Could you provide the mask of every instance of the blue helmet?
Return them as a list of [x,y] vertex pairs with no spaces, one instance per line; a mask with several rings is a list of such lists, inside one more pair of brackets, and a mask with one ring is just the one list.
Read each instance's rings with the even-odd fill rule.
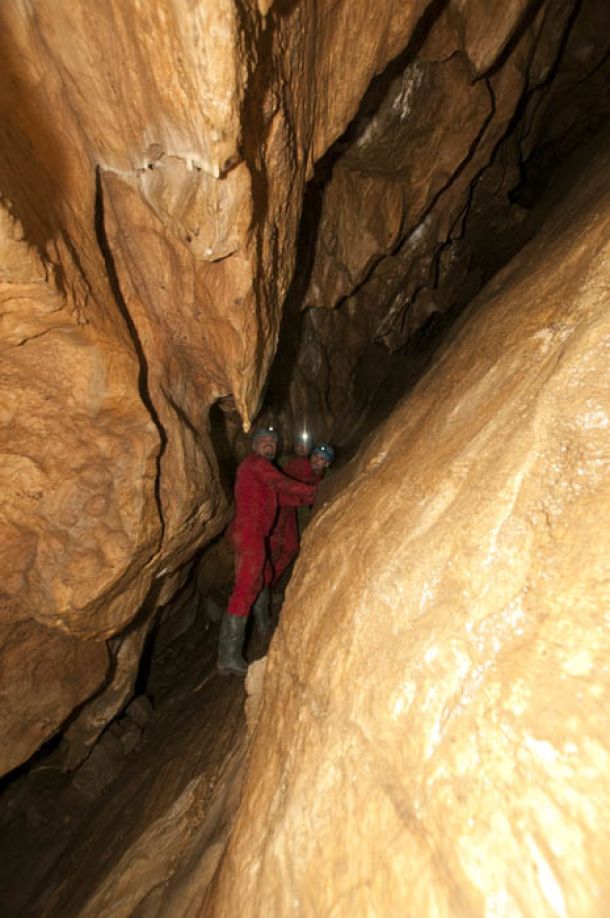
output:
[[329,464],[333,462],[335,458],[335,453],[333,448],[330,444],[324,443],[315,446],[312,451],[312,455],[317,454],[326,460]]
[[255,429],[252,435],[252,444],[258,437],[271,437],[277,441],[278,439],[278,434],[276,430],[273,426],[269,426],[265,427],[261,427]]

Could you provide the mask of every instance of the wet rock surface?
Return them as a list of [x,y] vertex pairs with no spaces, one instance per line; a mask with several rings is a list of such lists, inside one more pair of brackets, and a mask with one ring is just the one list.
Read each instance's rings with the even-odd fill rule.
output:
[[556,199],[568,185],[571,194],[551,212],[538,236],[500,273],[467,310],[425,377],[334,482],[335,495],[309,526],[266,667],[264,696],[237,821],[211,898],[199,909],[201,915],[331,914],[483,915],[487,914],[602,915],[610,894],[606,869],[609,751],[605,699],[608,689],[608,623],[609,379],[610,160],[607,145],[587,152],[558,179]]

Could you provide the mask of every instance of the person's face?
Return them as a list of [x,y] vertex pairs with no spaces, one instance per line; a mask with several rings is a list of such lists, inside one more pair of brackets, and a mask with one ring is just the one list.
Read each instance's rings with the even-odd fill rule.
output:
[[310,451],[310,447],[308,441],[301,439],[296,439],[294,446],[294,452],[296,456],[301,457],[307,457]]
[[330,464],[323,456],[318,453],[314,453],[310,459],[312,470],[317,474],[322,474]]
[[275,438],[271,436],[259,436],[254,440],[253,447],[253,451],[258,455],[271,460],[275,458],[277,447],[277,442]]

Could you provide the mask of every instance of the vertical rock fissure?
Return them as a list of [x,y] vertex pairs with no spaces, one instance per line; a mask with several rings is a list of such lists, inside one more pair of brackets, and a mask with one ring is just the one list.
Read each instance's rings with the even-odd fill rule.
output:
[[[429,203],[423,211],[417,225],[413,228],[412,233],[426,221],[441,199],[455,183],[474,157],[496,112],[496,103],[490,84],[486,81],[486,86],[489,91],[490,99],[490,110],[477,134],[471,144],[465,156],[443,186],[434,194]],[[380,253],[379,257],[362,276],[338,302],[335,308],[339,308],[345,301],[356,296],[367,284],[383,262],[384,257],[393,257],[397,255],[408,240],[409,236],[405,237],[401,235],[394,245],[385,253]],[[469,188],[474,189],[476,182],[493,160],[493,155],[471,183]]]
[[134,321],[130,313],[122,292],[113,255],[108,241],[105,224],[104,199],[100,167],[96,166],[96,185],[94,223],[96,239],[101,252],[112,294],[125,323],[138,359],[139,368],[138,375],[138,387],[140,396],[150,415],[159,435],[159,447],[156,458],[156,470],[154,492],[160,524],[159,547],[163,543],[165,524],[161,496],[161,465],[168,441],[167,433],[161,421],[150,392],[148,361]]
[[[551,84],[561,63],[562,58],[573,27],[581,10],[583,0],[577,0],[571,12],[567,18],[557,51],[546,76],[530,88],[526,88],[519,99],[512,117],[503,136],[499,141],[494,150],[494,157],[502,142],[511,134],[515,132],[519,123],[524,121],[529,106],[535,95],[539,95],[542,90]],[[522,154],[520,149],[519,164],[521,171],[523,166]],[[527,134],[519,138],[520,148]]]

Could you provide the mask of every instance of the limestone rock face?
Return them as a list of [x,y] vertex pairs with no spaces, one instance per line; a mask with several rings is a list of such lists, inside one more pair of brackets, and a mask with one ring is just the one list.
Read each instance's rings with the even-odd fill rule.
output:
[[311,239],[302,294],[294,306],[305,311],[294,345],[296,369],[277,369],[278,408],[289,423],[312,425],[317,436],[343,441],[365,412],[364,394],[376,381],[366,376],[370,345],[385,349],[386,359],[405,345],[432,316],[466,304],[533,232],[517,192],[525,175],[534,183],[581,141],[585,132],[610,113],[610,64],[607,53],[610,7],[595,0],[576,5],[570,0],[557,0],[537,6],[519,3],[496,5],[475,2],[436,4],[405,51],[370,85],[353,122],[319,167],[316,192],[305,215]]
[[[153,5],[37,2],[4,4],[0,10],[0,279],[2,371],[0,378],[0,590],[8,621],[27,622],[86,643],[112,641],[113,676],[101,692],[106,667],[92,667],[82,688],[40,721],[48,737],[60,724],[59,710],[98,691],[94,705],[72,724],[75,759],[127,699],[136,675],[140,649],[159,609],[181,583],[194,552],[221,531],[229,515],[209,419],[216,403],[232,404],[246,427],[256,412],[276,345],[283,305],[293,274],[304,187],[324,153],[342,136],[347,151],[328,182],[311,278],[299,265],[300,282],[309,281],[305,305],[342,307],[314,310],[307,320],[291,400],[317,412],[327,426],[345,416],[355,367],[372,340],[395,350],[448,296],[428,292],[435,258],[456,266],[454,244],[474,182],[502,138],[524,95],[544,88],[565,45],[570,67],[554,91],[573,113],[553,129],[556,136],[568,134],[582,112],[574,88],[595,72],[602,92],[605,7],[601,0],[585,0],[596,13],[568,35],[577,10],[573,0],[514,0],[494,16],[483,0],[359,2],[336,0],[239,4],[231,0],[164,0]],[[549,129],[548,106],[532,105],[523,147],[534,168],[540,157],[535,138]],[[376,76],[392,74],[386,100],[376,98]],[[35,706],[44,692],[23,701]]]
[[587,170],[580,178],[574,166],[557,184],[574,186],[532,242],[489,285],[461,318],[457,333],[426,376],[335,483],[333,496],[318,512],[308,530],[266,668],[264,697],[237,822],[206,915],[341,914],[481,916],[493,914],[602,915],[610,896],[607,868],[610,749],[606,698],[610,687],[609,573],[610,439],[610,156],[607,148],[582,157]]
[[[227,521],[227,503],[210,437],[209,410],[217,400],[232,400],[247,427],[256,410],[276,344],[282,304],[292,274],[304,183],[315,162],[347,127],[371,78],[404,48],[429,4],[325,2],[237,4],[230,0],[164,0],[153,5],[126,5],[118,0],[98,5],[37,0],[3,5],[0,11],[0,253],[1,341],[0,590],[12,620],[34,622],[84,641],[103,641],[123,633],[142,607],[150,618],[171,593],[196,549],[217,534]],[[138,655],[130,650],[131,671],[121,668],[122,687],[111,686],[90,722],[110,716],[136,673]],[[45,718],[47,736],[59,726],[58,719]]]
[[0,692],[0,772],[5,773],[27,759],[55,729],[65,721],[74,709],[91,695],[103,681],[108,669],[108,654],[104,644],[92,641],[83,642],[29,620],[16,622],[11,618],[5,622],[3,614],[0,620],[0,653],[2,661],[2,682]]

